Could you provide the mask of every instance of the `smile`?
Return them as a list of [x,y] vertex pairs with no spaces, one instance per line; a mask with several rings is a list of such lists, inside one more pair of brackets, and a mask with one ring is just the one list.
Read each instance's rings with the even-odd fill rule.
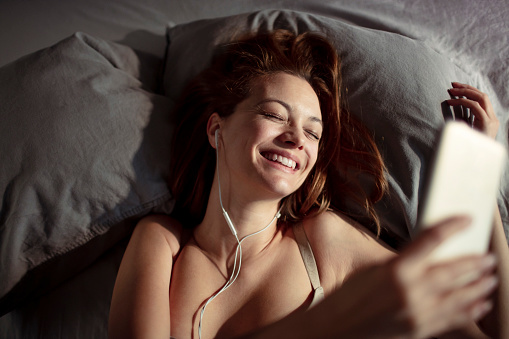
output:
[[262,155],[267,159],[274,162],[277,162],[289,168],[294,169],[297,167],[297,163],[294,161],[290,159],[274,153],[263,153]]

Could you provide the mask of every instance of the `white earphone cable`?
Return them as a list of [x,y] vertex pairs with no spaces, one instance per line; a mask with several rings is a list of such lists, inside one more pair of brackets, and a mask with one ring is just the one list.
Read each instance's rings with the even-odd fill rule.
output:
[[[218,182],[219,200],[223,215],[226,221],[237,241],[237,244],[232,272],[229,279],[218,292],[211,296],[205,303],[201,310],[198,330],[199,338],[201,339],[202,323],[205,310],[209,303],[233,284],[237,278],[240,272],[242,260],[242,249],[241,245],[243,241],[250,237],[258,234],[268,229],[275,220],[281,216],[280,212],[281,208],[278,211],[272,220],[263,228],[253,233],[247,235],[239,240],[236,230],[228,214],[224,208],[222,201],[221,188],[219,172],[219,166],[218,143],[217,141],[218,131],[217,129],[215,133],[216,155],[216,169]],[[237,267],[237,260],[239,261]]]

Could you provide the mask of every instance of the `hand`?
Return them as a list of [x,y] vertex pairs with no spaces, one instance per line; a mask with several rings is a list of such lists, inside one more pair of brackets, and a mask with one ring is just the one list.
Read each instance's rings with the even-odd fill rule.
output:
[[468,108],[474,116],[474,127],[495,139],[499,125],[499,121],[495,114],[491,103],[487,95],[476,88],[468,85],[454,82],[452,84],[453,88],[448,91],[451,95],[460,98],[447,100],[448,104],[452,106],[462,106]]
[[469,220],[465,218],[453,218],[442,222],[424,232],[400,255],[383,264],[359,272],[351,277],[329,298],[323,301],[332,310],[337,310],[335,323],[342,323],[346,328],[335,334],[344,337],[392,337],[425,338],[438,335],[447,331],[464,326],[483,317],[493,307],[487,297],[498,284],[493,272],[495,264],[492,256],[470,256],[438,264],[429,262],[429,254],[448,237],[468,224]]

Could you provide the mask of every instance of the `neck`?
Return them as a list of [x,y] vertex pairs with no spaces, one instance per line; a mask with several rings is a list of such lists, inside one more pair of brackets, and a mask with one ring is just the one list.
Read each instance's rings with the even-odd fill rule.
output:
[[[273,220],[278,210],[279,201],[275,200],[263,200],[253,201],[246,197],[239,194],[233,195],[231,190],[222,188],[222,201],[224,209],[226,210],[236,230],[238,239],[241,240],[246,236],[259,231],[269,225],[267,229],[260,233],[246,239],[242,244],[243,254],[245,258],[260,252],[264,250],[274,238],[277,230],[277,219]],[[224,217],[219,198],[217,180],[214,180],[209,199],[205,216],[201,224],[197,226],[194,232],[195,239],[200,248],[209,255],[223,261],[233,253],[237,245],[237,240],[230,229]]]

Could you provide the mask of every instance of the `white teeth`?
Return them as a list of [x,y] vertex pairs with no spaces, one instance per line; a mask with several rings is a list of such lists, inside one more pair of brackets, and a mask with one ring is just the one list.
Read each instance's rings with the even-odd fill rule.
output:
[[265,157],[270,160],[279,162],[280,163],[290,168],[295,169],[296,165],[296,162],[288,158],[284,157],[280,155],[274,154],[266,154]]

